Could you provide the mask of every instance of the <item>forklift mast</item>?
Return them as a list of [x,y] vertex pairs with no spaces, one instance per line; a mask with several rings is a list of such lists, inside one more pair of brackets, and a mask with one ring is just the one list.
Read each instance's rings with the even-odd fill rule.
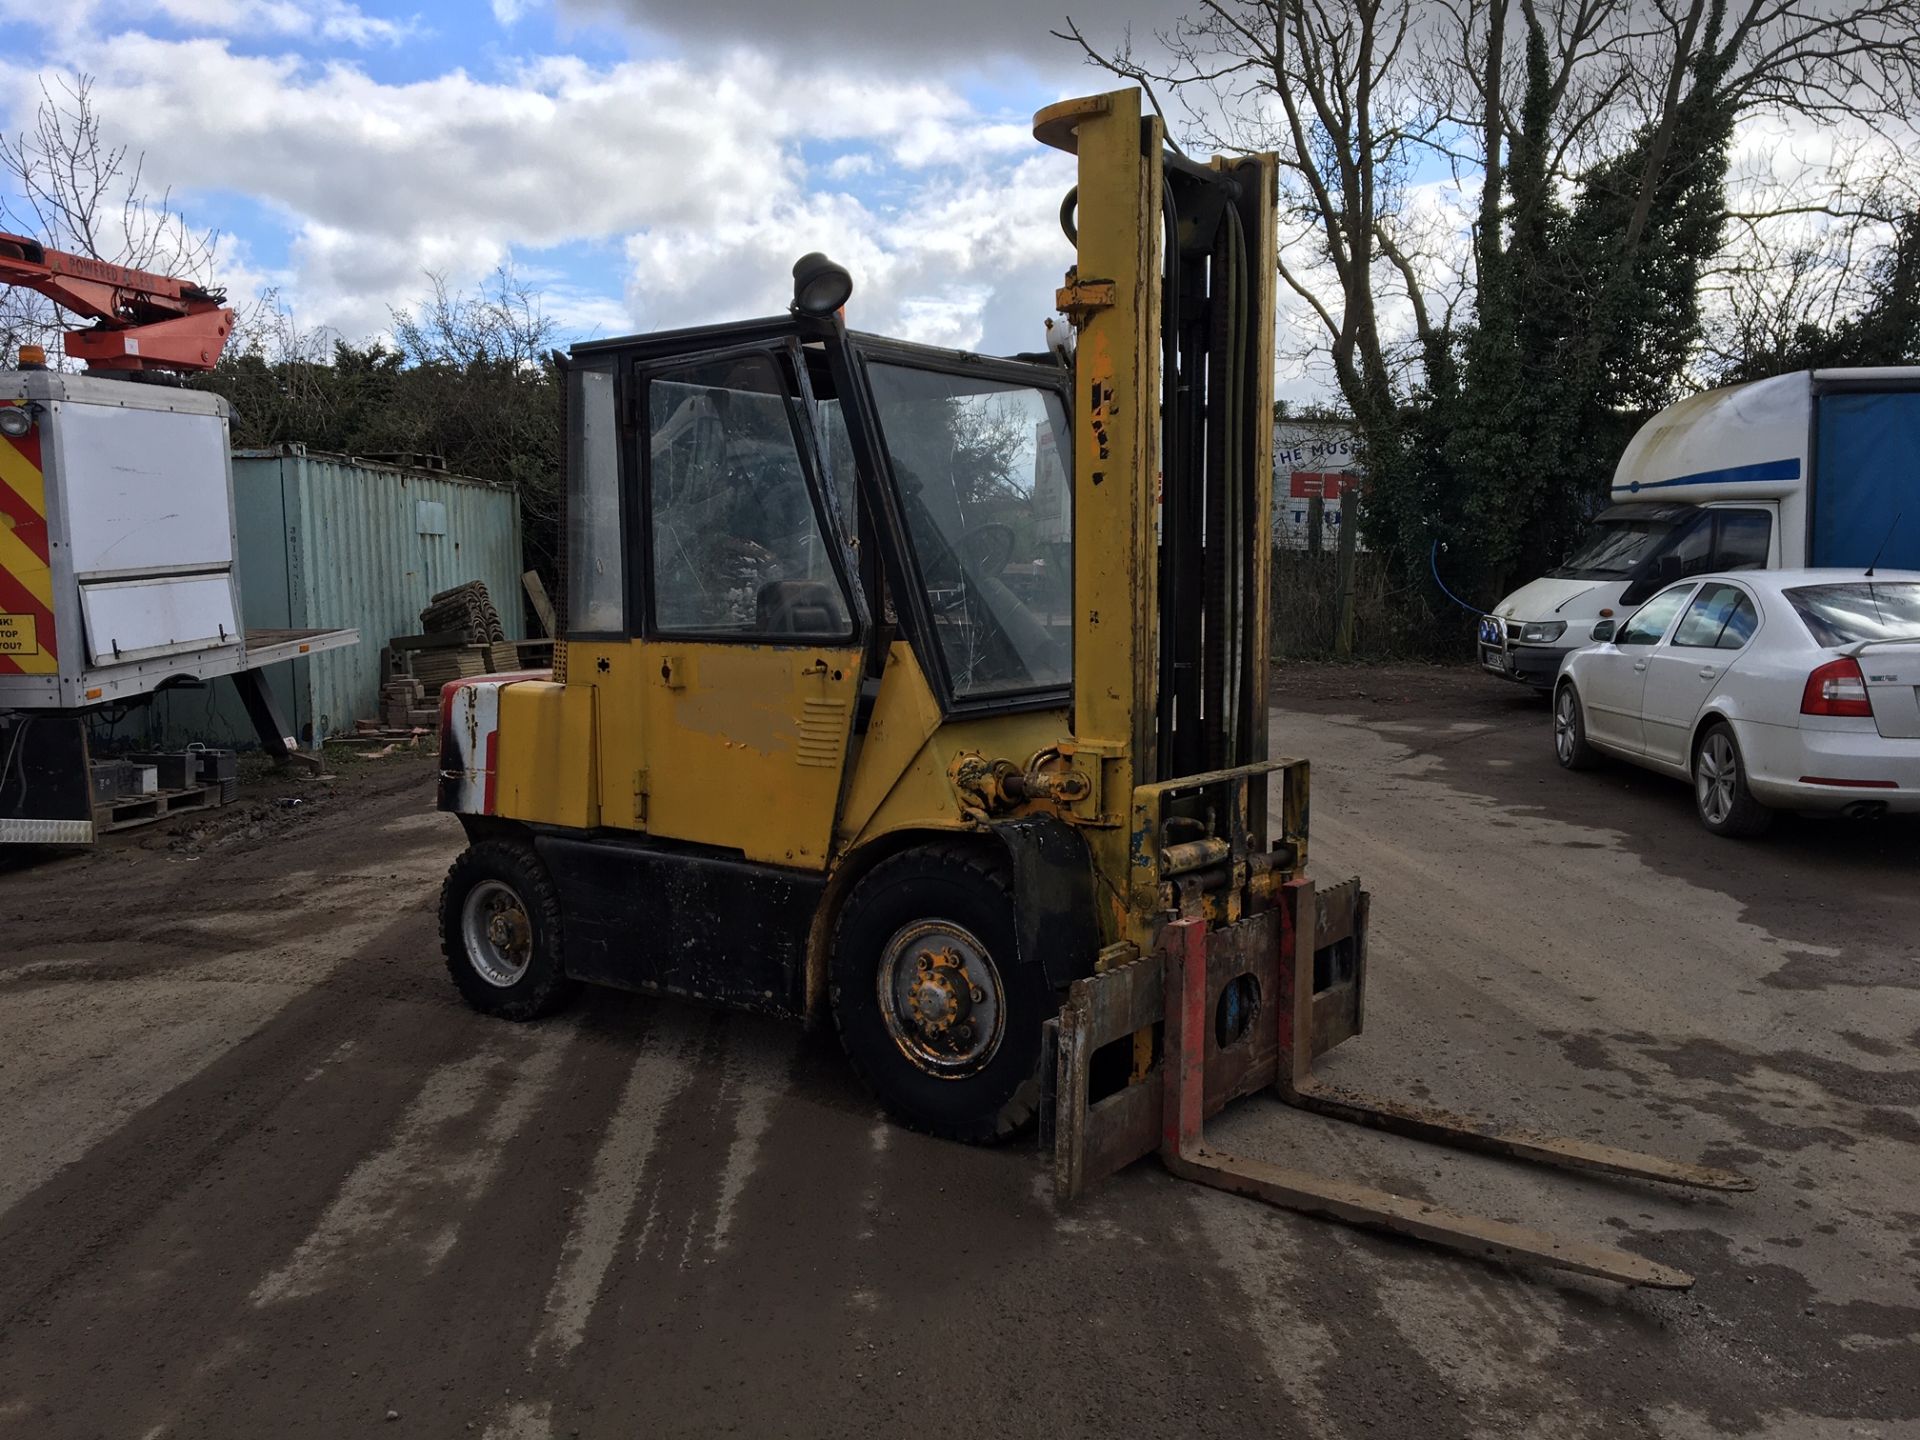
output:
[[[1075,326],[1075,547],[1080,600],[1075,613],[1074,736],[1102,750],[1102,789],[1131,797],[1139,787],[1254,767],[1266,759],[1276,173],[1272,155],[1223,158],[1201,166],[1168,153],[1161,119],[1140,114],[1140,92],[1130,90],[1062,102],[1035,117],[1036,138],[1078,156],[1078,183],[1062,210],[1078,253],[1056,300]],[[1244,817],[1221,810],[1218,785],[1167,794],[1156,834],[1112,829],[1090,836],[1100,867],[1124,890],[1156,878],[1141,862],[1164,844],[1213,842],[1244,870],[1249,852],[1266,852],[1266,785],[1244,786]],[[1122,938],[1149,949],[1157,903]],[[1304,863],[1305,835],[1296,826],[1284,871]]]

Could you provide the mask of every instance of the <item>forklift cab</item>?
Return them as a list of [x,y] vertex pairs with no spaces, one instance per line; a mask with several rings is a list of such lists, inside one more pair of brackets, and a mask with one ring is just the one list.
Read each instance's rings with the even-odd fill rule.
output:
[[668,840],[723,847],[750,861],[823,872],[833,858],[840,797],[897,645],[942,718],[1053,710],[1064,725],[1072,678],[1072,559],[1066,373],[1052,365],[996,360],[847,333],[837,319],[796,312],[787,318],[580,347],[569,368],[567,679],[589,679],[602,695],[597,735],[600,824]]

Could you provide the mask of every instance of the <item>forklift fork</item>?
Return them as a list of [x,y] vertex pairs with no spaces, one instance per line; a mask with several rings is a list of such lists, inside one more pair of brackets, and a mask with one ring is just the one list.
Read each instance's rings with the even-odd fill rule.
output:
[[[1574,1169],[1720,1191],[1751,1190],[1751,1182],[1736,1174],[1585,1142],[1493,1126],[1456,1115],[1321,1085],[1309,1074],[1313,1058],[1361,1030],[1368,898],[1355,880],[1321,893],[1300,879],[1281,886],[1276,907],[1213,930],[1201,916],[1167,924],[1155,953],[1074,983],[1055,1029],[1051,1116],[1057,1195],[1069,1201],[1105,1176],[1156,1148],[1168,1170],[1181,1178],[1345,1224],[1394,1233],[1497,1261],[1539,1264],[1635,1285],[1686,1290],[1693,1276],[1615,1249],[1561,1239],[1538,1229],[1449,1210],[1390,1192],[1230,1154],[1206,1143],[1204,1120],[1234,1099],[1262,1089],[1303,1110],[1455,1147]],[[1152,1033],[1158,1025],[1162,1036],[1158,1064],[1135,1068],[1131,1083],[1090,1102],[1091,1058],[1115,1042]]]

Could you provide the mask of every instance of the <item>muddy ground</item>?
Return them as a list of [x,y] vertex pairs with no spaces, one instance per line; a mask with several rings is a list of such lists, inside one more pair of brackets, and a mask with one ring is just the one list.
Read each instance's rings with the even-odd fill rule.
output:
[[1570,777],[1553,766],[1544,707],[1470,671],[1285,669],[1275,746],[1314,759],[1314,871],[1324,884],[1357,870],[1374,892],[1369,1031],[1327,1063],[1334,1078],[1577,1134],[1745,1168],[1756,1192],[1710,1199],[1450,1155],[1252,1100],[1213,1127],[1217,1143],[1629,1248],[1699,1274],[1686,1296],[1485,1265],[1288,1216],[1174,1181],[1149,1161],[1062,1214],[1032,1149],[968,1150],[891,1128],[849,1078],[831,1036],[604,991],[534,1028],[485,1021],[460,1006],[441,969],[430,906],[460,832],[432,810],[429,762],[405,755],[355,766],[332,784],[278,783],[191,831],[123,835],[90,856],[0,874],[0,1435],[26,1437],[839,1435],[1920,1436],[1920,830],[1790,822],[1758,845],[1714,841],[1697,828],[1684,787],[1618,767]]

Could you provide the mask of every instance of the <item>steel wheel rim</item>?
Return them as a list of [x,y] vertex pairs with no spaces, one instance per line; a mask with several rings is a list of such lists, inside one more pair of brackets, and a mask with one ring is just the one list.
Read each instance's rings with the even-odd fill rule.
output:
[[1696,796],[1703,816],[1712,824],[1723,824],[1732,811],[1737,777],[1737,762],[1731,742],[1724,734],[1715,733],[1703,742],[1696,771]]
[[505,990],[523,979],[533,959],[532,928],[526,907],[512,887],[499,880],[480,881],[468,894],[462,906],[461,929],[465,952],[472,968],[487,984]]
[[1554,721],[1554,735],[1556,752],[1563,763],[1572,759],[1574,736],[1573,697],[1571,691],[1563,690],[1556,702]]
[[877,996],[883,1022],[895,1043],[914,1066],[941,1079],[959,1079],[976,1073],[992,1061],[1003,1039],[1006,1007],[1003,982],[986,946],[966,928],[945,920],[927,920],[904,926],[885,945],[877,973]]

